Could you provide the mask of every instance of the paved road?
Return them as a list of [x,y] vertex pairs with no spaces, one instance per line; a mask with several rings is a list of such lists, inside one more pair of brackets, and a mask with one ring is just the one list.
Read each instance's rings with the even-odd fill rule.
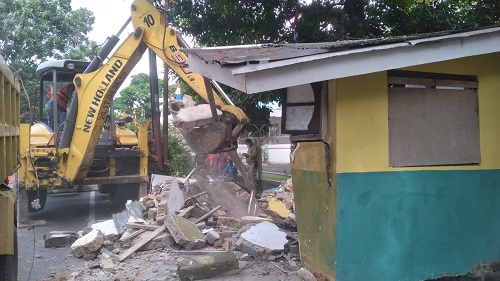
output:
[[69,246],[62,248],[45,248],[43,235],[53,231],[77,231],[81,230],[90,223],[97,220],[101,220],[110,219],[112,214],[111,203],[106,197],[101,195],[96,191],[89,192],[54,194],[49,194],[46,205],[44,210],[39,212],[30,214],[30,220],[39,220],[43,219],[47,222],[47,226],[41,226],[30,229],[25,228],[18,230],[19,251],[19,275],[18,280],[26,281],[33,280],[43,280],[48,278],[53,274],[71,271],[72,268],[81,268],[81,260],[75,259]]

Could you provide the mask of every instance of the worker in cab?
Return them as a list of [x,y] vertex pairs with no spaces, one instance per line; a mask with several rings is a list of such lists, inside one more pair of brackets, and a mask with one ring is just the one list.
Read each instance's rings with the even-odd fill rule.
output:
[[[64,123],[66,115],[68,104],[72,96],[75,89],[74,85],[72,83],[68,83],[62,87],[57,91],[57,100],[58,122],[59,126]],[[53,126],[53,122],[54,118],[53,113],[54,99],[53,94],[53,90],[52,86],[49,86],[46,91],[46,97],[48,100],[46,104],[45,103],[45,108],[47,116],[47,121],[48,125],[52,128]]]

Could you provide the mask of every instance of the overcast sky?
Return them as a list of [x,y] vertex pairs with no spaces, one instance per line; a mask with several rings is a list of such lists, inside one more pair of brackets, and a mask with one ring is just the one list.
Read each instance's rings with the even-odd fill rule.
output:
[[[95,22],[92,30],[89,35],[89,39],[96,41],[98,45],[104,43],[107,37],[117,33],[122,26],[130,16],[130,6],[133,0],[72,0],[71,5],[73,9],[86,8],[93,12],[95,17]],[[130,83],[131,76],[140,73],[149,73],[148,53],[147,50],[144,54],[142,59],[132,71],[118,92],[119,92]],[[133,31],[133,29],[131,22],[119,38],[123,40]],[[163,67],[160,59],[157,59],[159,78],[162,79],[163,75],[162,73]]]

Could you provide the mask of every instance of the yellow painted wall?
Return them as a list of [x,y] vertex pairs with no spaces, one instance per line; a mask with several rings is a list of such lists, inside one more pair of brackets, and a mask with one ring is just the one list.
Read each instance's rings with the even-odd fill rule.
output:
[[452,74],[473,75],[478,77],[479,83],[478,95],[479,111],[481,155],[481,165],[459,166],[446,166],[399,168],[389,168],[389,151],[387,73],[383,72],[340,79],[336,83],[336,87],[329,87],[330,97],[336,92],[336,144],[337,159],[336,160],[337,173],[354,172],[416,170],[455,170],[500,169],[500,124],[500,53],[478,56],[406,68],[403,70]]

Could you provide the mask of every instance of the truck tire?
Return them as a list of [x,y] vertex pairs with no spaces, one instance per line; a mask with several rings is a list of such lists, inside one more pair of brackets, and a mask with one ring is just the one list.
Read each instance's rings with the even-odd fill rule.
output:
[[16,231],[15,235],[14,244],[15,242],[14,255],[0,255],[0,281],[17,281],[18,271],[18,256],[17,235],[17,231]]
[[98,190],[100,194],[109,194],[110,192],[114,187],[114,185],[112,184],[99,184],[98,186]]
[[125,207],[125,203],[129,200],[135,201],[139,199],[139,193],[140,183],[135,183],[133,184],[115,184],[109,191],[109,195],[114,208],[117,210],[123,210]]

